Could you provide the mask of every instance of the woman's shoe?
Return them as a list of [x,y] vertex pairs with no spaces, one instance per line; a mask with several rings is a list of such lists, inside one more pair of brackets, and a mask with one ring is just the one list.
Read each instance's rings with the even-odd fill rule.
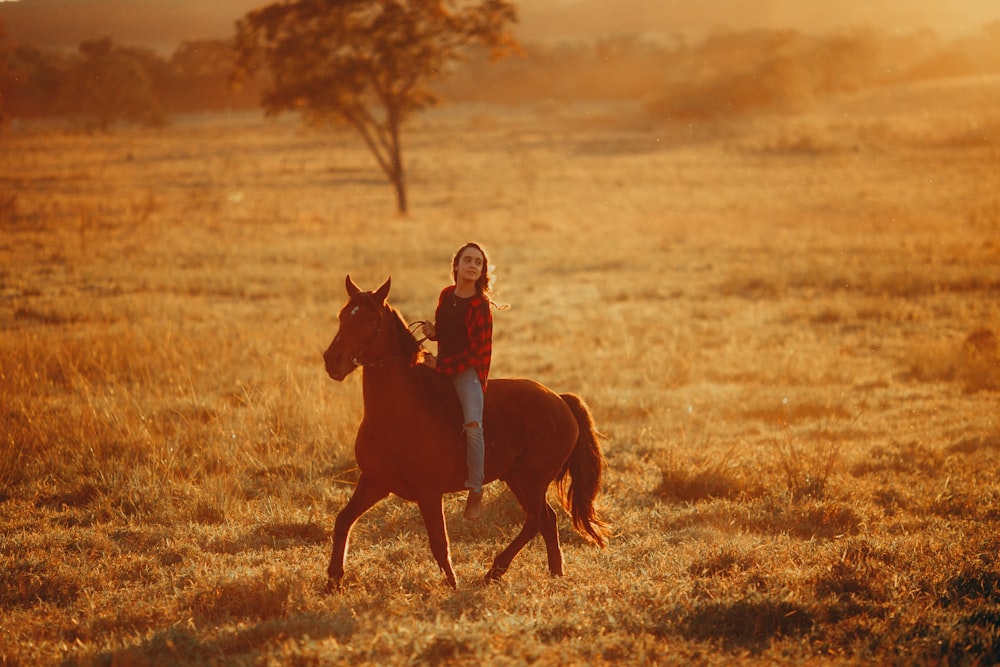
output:
[[471,521],[477,521],[480,519],[482,511],[482,491],[476,491],[472,489],[469,489],[464,515],[464,519]]

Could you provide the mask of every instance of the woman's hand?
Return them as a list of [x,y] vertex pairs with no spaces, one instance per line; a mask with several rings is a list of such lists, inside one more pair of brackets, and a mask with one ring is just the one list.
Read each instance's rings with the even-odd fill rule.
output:
[[424,357],[424,364],[430,368],[435,370],[437,362],[436,358],[433,354],[429,352],[425,352]]
[[422,323],[421,330],[424,336],[431,340],[436,340],[436,330],[433,323],[427,321]]

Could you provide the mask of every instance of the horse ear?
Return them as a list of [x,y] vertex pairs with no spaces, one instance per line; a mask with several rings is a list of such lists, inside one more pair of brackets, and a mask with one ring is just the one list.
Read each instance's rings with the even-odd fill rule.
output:
[[345,281],[347,293],[349,297],[354,297],[362,291],[360,287],[353,281],[349,274],[348,274]]
[[390,288],[391,282],[391,276],[375,291],[374,295],[381,303],[385,302],[388,296]]

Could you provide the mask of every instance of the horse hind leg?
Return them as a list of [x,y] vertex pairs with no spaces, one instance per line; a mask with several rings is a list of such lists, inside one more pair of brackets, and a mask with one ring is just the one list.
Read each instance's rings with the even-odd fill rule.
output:
[[563,556],[559,539],[556,514],[550,505],[543,498],[543,507],[544,513],[542,517],[540,529],[544,539],[546,546],[550,574],[554,576],[563,576],[564,572],[563,567]]
[[507,479],[507,484],[514,494],[526,515],[522,529],[514,539],[495,559],[485,578],[487,582],[497,581],[505,574],[516,555],[541,531],[545,540],[550,572],[555,575],[562,575],[562,554],[559,546],[555,513],[548,505],[545,499],[545,487],[536,483],[515,479]]
[[514,558],[523,548],[539,532],[538,523],[534,516],[528,515],[522,529],[506,549],[496,556],[492,565],[485,577],[487,583],[498,581],[507,571]]

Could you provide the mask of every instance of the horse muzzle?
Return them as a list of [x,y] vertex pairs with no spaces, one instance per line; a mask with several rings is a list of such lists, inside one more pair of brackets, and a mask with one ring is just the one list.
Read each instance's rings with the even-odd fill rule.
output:
[[335,351],[331,348],[324,353],[324,362],[327,373],[333,380],[342,381],[357,367],[355,363],[339,352]]

